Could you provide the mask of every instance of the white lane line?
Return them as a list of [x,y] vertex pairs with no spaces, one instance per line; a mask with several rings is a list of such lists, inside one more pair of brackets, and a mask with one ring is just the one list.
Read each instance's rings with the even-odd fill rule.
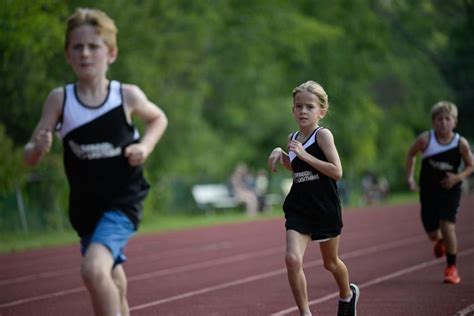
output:
[[219,284],[214,286],[203,288],[193,291],[188,292],[174,296],[131,307],[130,310],[131,311],[139,310],[158,305],[190,297],[202,294],[235,286],[267,278],[286,273],[286,268],[276,270],[266,273],[257,275],[225,283]]
[[36,296],[5,303],[4,304],[0,304],[0,308],[12,307],[18,305],[24,304],[47,299],[69,295],[85,291],[85,287],[77,287],[75,288],[69,289],[57,292],[45,294],[44,295]]
[[[190,271],[220,265],[232,263],[243,260],[255,258],[283,251],[284,247],[275,247],[264,251],[256,251],[252,253],[233,256],[219,260],[214,260],[155,272],[135,276],[129,278],[129,282],[132,282],[185,271]],[[161,299],[156,301],[161,303],[155,303],[151,302],[146,304],[154,304],[152,306],[199,294],[208,292],[217,290],[273,276],[286,273],[286,269],[279,269],[268,273],[252,276],[247,278],[229,282],[197,290],[187,293],[177,295],[178,299],[173,297]],[[354,251],[341,255],[342,258],[352,258],[374,253],[381,251],[395,248],[409,244],[427,240],[423,234],[417,236],[395,241],[377,246],[374,246]],[[51,298],[64,296],[80,292],[85,290],[84,286],[74,288],[32,297],[17,300],[0,304],[0,308],[9,307]],[[304,265],[307,268],[322,265],[322,260],[320,259],[308,263]],[[189,293],[195,293],[190,296]]]
[[244,261],[248,259],[252,259],[280,253],[283,253],[284,247],[278,246],[280,247],[275,247],[264,250],[260,250],[242,254],[231,256],[226,258],[210,260],[208,261],[185,265],[183,266],[165,269],[153,272],[143,274],[135,276],[128,278],[129,282],[142,280],[149,279],[156,277],[174,274],[189,271],[213,267],[215,266],[233,263],[240,261]]
[[474,313],[474,304],[472,304],[463,309],[464,310],[459,311],[452,316],[466,316],[470,314],[470,313]]
[[2,286],[14,284],[27,282],[36,280],[41,279],[46,279],[50,278],[66,276],[67,275],[79,273],[79,269],[75,268],[74,269],[56,270],[58,271],[45,272],[34,274],[26,275],[19,277],[8,279],[0,280],[0,286]]
[[[232,256],[225,258],[207,261],[173,268],[165,269],[154,272],[133,276],[128,278],[128,283],[163,276],[190,271],[207,268],[253,259],[279,253],[283,253],[285,247],[279,246],[264,250],[260,250]],[[82,286],[74,288],[45,294],[17,300],[0,304],[0,308],[10,307],[42,300],[51,298],[64,296],[85,291],[85,287]]]
[[[363,283],[357,285],[360,288],[366,288],[386,281],[400,276],[432,266],[438,264],[445,262],[444,258],[440,258],[427,261],[423,262],[419,264],[379,277]],[[334,292],[318,299],[310,301],[308,305],[315,305],[338,297],[339,293],[338,292]],[[298,308],[296,306],[271,314],[271,316],[277,316],[286,315],[290,313],[298,311]],[[458,253],[458,257],[463,257],[474,253],[474,247]]]
[[[227,249],[231,248],[230,242],[217,242],[197,247],[189,247],[181,249],[170,250],[157,254],[145,255],[137,257],[134,257],[133,262],[134,264],[144,262],[148,262],[155,261],[159,260],[163,258],[170,258],[170,256],[184,255],[198,252],[219,250],[222,249]],[[69,269],[59,270],[54,271],[44,272],[27,275],[6,279],[0,279],[0,286],[2,286],[32,281],[40,279],[47,279],[56,277],[60,277],[72,274],[79,274],[79,268],[73,268]]]
[[[275,270],[267,273],[254,275],[249,277],[220,284],[213,286],[207,287],[165,298],[134,306],[130,308],[130,311],[143,309],[154,306],[190,297],[210,292],[248,283],[259,280],[272,277],[283,274],[286,274],[286,268]],[[347,258],[351,258],[365,256],[368,254],[375,253],[379,251],[391,249],[413,243],[426,240],[426,236],[418,236],[395,241],[378,246],[374,246],[344,254],[342,257]],[[323,263],[321,259],[317,260],[311,261],[303,266],[306,268],[322,265]]]

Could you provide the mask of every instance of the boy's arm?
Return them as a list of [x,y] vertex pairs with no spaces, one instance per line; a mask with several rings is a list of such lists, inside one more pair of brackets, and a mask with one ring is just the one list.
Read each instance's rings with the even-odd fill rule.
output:
[[142,164],[152,151],[159,140],[160,140],[166,129],[168,122],[166,115],[159,107],[147,99],[147,98],[141,89],[134,85],[124,84],[123,87],[124,101],[126,110],[130,116],[136,116],[145,123],[145,131],[140,143],[129,145],[125,150],[125,155],[132,166],[136,166]]
[[442,186],[447,189],[451,189],[455,185],[460,182],[461,182],[465,179],[473,172],[474,166],[473,158],[468,141],[463,137],[461,137],[460,142],[460,151],[464,164],[464,169],[457,174],[452,173],[448,172],[445,178],[441,182]]
[[414,170],[416,159],[416,155],[420,152],[424,150],[428,142],[429,132],[425,132],[418,136],[414,143],[410,148],[407,155],[406,160],[406,177],[408,185],[411,191],[417,191],[418,189],[414,176]]
[[324,128],[318,132],[317,137],[318,144],[325,155],[328,161],[324,161],[317,158],[308,153],[300,142],[296,141],[290,141],[289,148],[297,154],[299,158],[306,162],[319,171],[336,181],[342,178],[343,173],[341,161],[335,145],[334,138],[329,129]]
[[41,117],[30,139],[24,148],[24,154],[23,158],[26,164],[34,167],[51,148],[53,139],[53,131],[61,115],[64,96],[63,88],[57,88],[51,91],[44,105]]

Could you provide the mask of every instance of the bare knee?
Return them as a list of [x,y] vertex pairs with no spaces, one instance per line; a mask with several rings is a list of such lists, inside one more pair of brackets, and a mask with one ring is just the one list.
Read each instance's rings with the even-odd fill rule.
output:
[[431,241],[436,241],[442,238],[441,232],[440,229],[438,229],[427,233],[428,237]]
[[121,298],[122,299],[127,297],[128,282],[127,282],[126,278],[122,277],[118,277],[118,278],[114,276],[114,283],[115,283],[118,290],[118,292]]
[[441,221],[440,224],[440,228],[443,234],[444,235],[448,234],[452,234],[455,233],[455,224],[451,222],[445,221]]
[[336,258],[324,260],[324,268],[329,271],[333,273],[336,272],[339,266],[340,261],[339,258],[336,257]]
[[98,261],[94,260],[83,260],[81,266],[81,276],[86,286],[93,286],[96,284],[100,284],[107,276],[104,267],[100,265]]
[[122,281],[124,282],[116,283],[116,284],[119,291],[120,297],[122,297],[122,298],[127,296],[127,292],[128,286],[127,281]]
[[285,260],[287,269],[293,271],[297,271],[301,269],[302,269],[303,263],[302,257],[294,253],[290,252],[289,251],[286,255]]

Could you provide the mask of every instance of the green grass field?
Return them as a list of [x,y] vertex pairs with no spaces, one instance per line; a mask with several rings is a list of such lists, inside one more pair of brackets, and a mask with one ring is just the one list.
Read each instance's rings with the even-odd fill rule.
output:
[[[182,215],[146,215],[139,229],[138,235],[202,227],[207,227],[220,224],[262,220],[272,218],[277,218],[283,216],[281,208],[276,206],[270,212],[258,215],[257,217],[251,218],[247,217],[241,210],[232,210],[224,212],[216,212],[208,214]],[[57,246],[78,243],[78,238],[76,233],[72,230],[59,231],[36,232],[0,233],[0,253],[7,253],[21,251],[31,249]],[[412,193],[393,194],[386,203],[391,204],[399,204],[417,202],[417,195]],[[348,211],[354,206],[360,208],[360,203],[358,202],[344,208]]]

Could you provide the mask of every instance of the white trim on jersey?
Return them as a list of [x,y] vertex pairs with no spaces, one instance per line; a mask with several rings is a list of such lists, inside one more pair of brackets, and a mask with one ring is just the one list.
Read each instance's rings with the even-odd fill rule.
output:
[[75,84],[70,84],[66,85],[65,92],[66,93],[65,98],[66,98],[63,110],[63,120],[60,128],[58,134],[61,139],[64,139],[69,132],[94,120],[108,112],[118,107],[123,105],[122,95],[120,82],[113,80],[110,83],[109,90],[107,98],[103,104],[97,107],[89,107],[83,104],[78,99],[75,92]]
[[[316,142],[316,135],[318,132],[322,127],[318,126],[313,132],[311,136],[307,139],[303,145],[304,150]],[[290,161],[293,161],[297,156],[293,151],[289,151],[288,156],[289,154]],[[293,134],[291,139],[294,140],[296,139],[298,134],[299,134],[299,131],[294,133]]]
[[459,144],[460,134],[456,133],[449,144],[440,144],[436,138],[436,136],[434,130],[430,130],[429,141],[428,145],[424,152],[422,154],[422,159],[436,155],[440,153],[445,152],[452,149],[457,147]]

